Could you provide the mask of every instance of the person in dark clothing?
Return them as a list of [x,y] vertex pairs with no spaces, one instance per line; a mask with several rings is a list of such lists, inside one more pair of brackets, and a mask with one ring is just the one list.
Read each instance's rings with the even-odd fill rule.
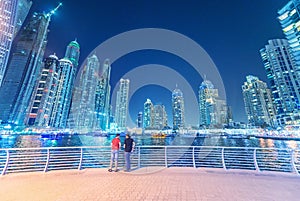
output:
[[125,166],[126,169],[124,170],[127,172],[129,172],[131,168],[130,157],[131,153],[134,151],[135,143],[133,139],[131,138],[129,134],[126,134],[126,137],[124,143],[124,150]]

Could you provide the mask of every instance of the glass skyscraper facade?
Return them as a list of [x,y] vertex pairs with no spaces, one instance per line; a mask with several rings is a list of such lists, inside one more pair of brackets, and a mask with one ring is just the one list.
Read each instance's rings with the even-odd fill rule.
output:
[[273,40],[269,40],[265,48],[261,49],[260,52],[267,75],[270,84],[276,110],[276,117],[278,125],[294,124],[296,122],[300,120],[300,83],[299,70],[294,59],[293,52],[287,40],[283,39],[275,39]]
[[127,126],[128,105],[129,104],[128,100],[129,90],[129,86],[130,80],[128,79],[121,79],[119,83],[119,89],[117,92],[116,104],[115,111],[115,122],[120,130],[125,130]]
[[144,111],[143,115],[144,113],[143,120],[143,128],[148,129],[153,127],[154,115],[153,116],[154,112],[154,108],[153,104],[150,99],[147,99],[145,103],[144,104]]
[[103,64],[102,68],[100,68],[99,78],[97,81],[95,105],[97,105],[95,107],[97,118],[96,127],[100,129],[106,131],[109,127],[110,107],[110,94],[111,90],[110,81],[110,77],[111,67],[109,59],[106,59]]
[[198,94],[199,96],[199,127],[201,128],[218,127],[222,127],[223,125],[224,124],[228,123],[228,113],[227,108],[226,101],[219,98],[218,89],[215,89],[214,86],[211,81],[205,79],[201,84],[199,88]]
[[167,124],[167,114],[165,108],[165,106],[161,104],[156,104],[158,105],[154,105],[154,109],[153,122],[153,128],[156,129],[162,129],[166,128]]
[[242,90],[244,99],[246,114],[247,114],[248,122],[251,126],[276,126],[275,108],[273,104],[271,93],[271,90],[268,88],[266,83],[258,79],[258,77],[252,76],[250,75],[246,77],[246,82],[243,83]]
[[208,127],[213,123],[214,119],[214,107],[215,101],[214,101],[217,96],[217,89],[214,89],[214,87],[212,83],[210,81],[206,80],[202,82],[199,88],[199,110],[200,114],[199,125],[201,127]]
[[91,131],[94,127],[96,119],[95,106],[95,102],[97,82],[98,77],[99,67],[100,66],[98,57],[94,54],[87,58],[87,63],[84,68],[80,73],[80,77],[79,84],[76,88],[77,92],[74,93],[71,112],[74,119],[74,128],[78,131],[83,132],[87,132]]
[[75,73],[77,73],[78,63],[79,63],[80,51],[80,46],[76,39],[75,40],[70,42],[67,47],[65,54],[65,55],[64,59],[65,58],[71,61],[75,70],[76,70]]
[[15,23],[14,35],[15,37],[21,28],[26,19],[32,5],[32,1],[28,0],[18,0],[17,3],[17,9]]
[[76,70],[75,70],[71,61],[67,59],[60,59],[59,62],[60,72],[58,76],[59,81],[58,83],[58,87],[56,93],[53,107],[53,111],[51,119],[50,124],[51,127],[62,128],[66,128],[67,124],[67,119],[68,119],[71,102],[72,95],[72,91],[74,83],[75,74]]
[[184,99],[183,94],[180,89],[176,88],[172,93],[172,106],[173,124],[173,129],[180,129],[184,128],[185,124],[184,109]]
[[55,99],[55,97],[59,83],[58,76],[60,72],[59,60],[56,55],[51,55],[45,59],[44,62],[42,71],[38,79],[37,78],[37,83],[31,99],[29,107],[29,111],[27,114],[25,122],[26,122],[26,125],[41,127],[46,127],[50,125]]
[[[290,0],[284,7],[278,11],[278,15],[279,15],[278,19],[282,27],[283,32],[285,35],[291,49],[295,62],[296,66],[300,67],[300,1],[298,0]],[[298,74],[300,73],[298,68]]]
[[1,87],[6,69],[13,39],[14,39],[14,37],[21,27],[27,15],[32,4],[32,2],[27,0],[1,0],[0,3],[0,87]]
[[11,58],[6,70],[5,76],[0,89],[0,119],[5,122],[8,121],[19,125],[23,125],[29,104],[36,81],[41,69],[46,43],[49,22],[51,16],[39,13],[34,13],[25,27],[21,30],[19,38],[13,50],[12,51]]
[[143,126],[143,112],[139,112],[137,118],[137,126],[138,128],[142,128]]

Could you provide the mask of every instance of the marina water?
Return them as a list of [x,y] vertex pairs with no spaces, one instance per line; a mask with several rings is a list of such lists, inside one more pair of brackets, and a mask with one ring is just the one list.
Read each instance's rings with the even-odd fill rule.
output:
[[[257,138],[228,138],[223,136],[207,137],[196,137],[187,135],[183,136],[178,135],[175,137],[158,138],[154,138],[149,135],[136,135],[132,136],[135,141],[137,145],[166,145],[191,146],[189,145],[198,146],[213,146],[236,147],[249,147],[272,148],[286,148],[295,149],[300,147],[300,141],[290,140],[280,140]],[[18,148],[41,147],[61,147],[84,146],[109,146],[112,140],[115,135],[102,136],[82,135],[76,135],[64,134],[60,136],[55,138],[51,137],[44,137],[40,135],[35,135],[20,134],[16,135],[0,135],[0,148]],[[125,138],[121,136],[121,142],[123,143]]]

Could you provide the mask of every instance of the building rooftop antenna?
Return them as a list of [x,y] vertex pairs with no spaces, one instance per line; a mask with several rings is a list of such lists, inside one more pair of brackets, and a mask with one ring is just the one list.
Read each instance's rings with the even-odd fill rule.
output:
[[54,13],[55,15],[55,13],[62,5],[61,1],[57,6],[57,7],[52,10],[48,13],[46,15],[47,17],[51,17]]

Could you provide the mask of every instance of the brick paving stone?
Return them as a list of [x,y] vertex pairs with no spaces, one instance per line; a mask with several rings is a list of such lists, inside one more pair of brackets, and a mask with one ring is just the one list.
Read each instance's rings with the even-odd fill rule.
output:
[[246,201],[299,200],[300,192],[300,177],[295,175],[276,173],[277,174],[263,173],[259,174],[251,172],[239,171],[229,171],[206,169],[200,168],[196,169],[190,168],[169,168],[160,170],[156,169],[151,174],[151,168],[137,170],[137,174],[133,173],[110,173],[105,169],[87,169],[79,171],[75,170],[61,171],[53,171],[45,173],[30,173],[10,174],[0,177],[0,189],[1,201],[49,201],[83,201],[87,200],[98,201],[140,201],[162,201],[166,200],[175,201],[187,200],[219,201],[231,200],[232,201]]

